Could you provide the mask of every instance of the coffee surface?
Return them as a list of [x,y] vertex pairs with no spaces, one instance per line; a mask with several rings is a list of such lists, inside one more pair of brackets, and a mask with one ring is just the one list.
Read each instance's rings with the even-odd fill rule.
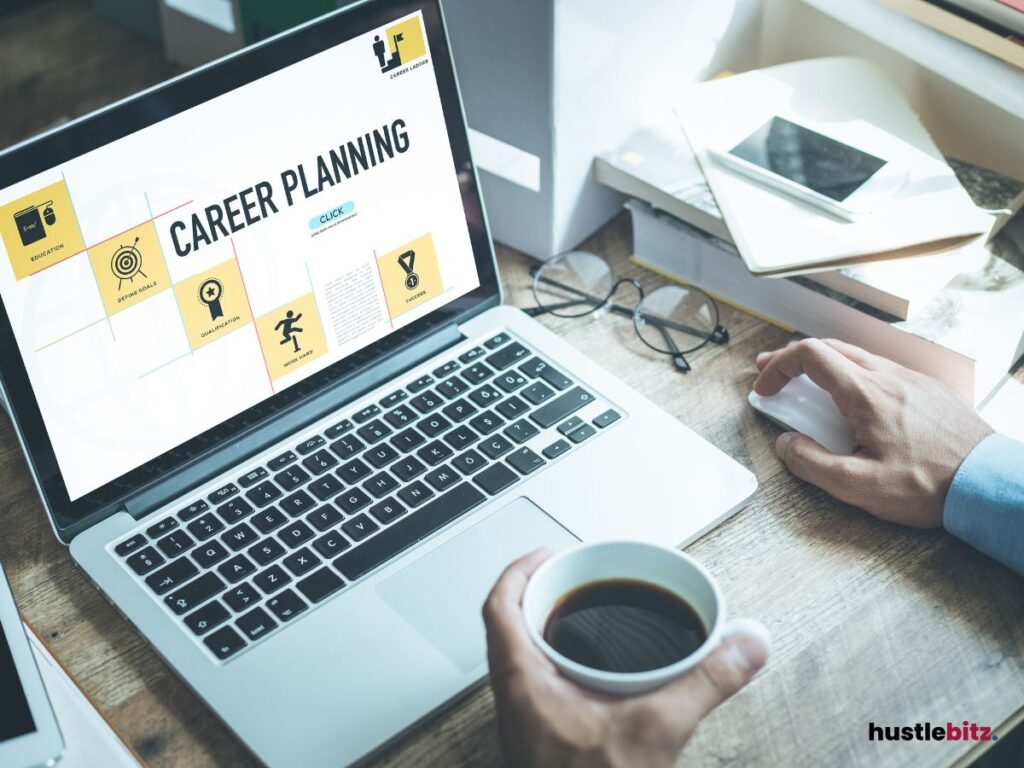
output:
[[558,652],[577,663],[602,671],[627,673],[648,671],[671,665],[695,652],[707,638],[707,631],[695,610],[682,598],[658,586],[642,581],[619,579],[589,583],[566,595],[551,614],[544,629],[543,638]]

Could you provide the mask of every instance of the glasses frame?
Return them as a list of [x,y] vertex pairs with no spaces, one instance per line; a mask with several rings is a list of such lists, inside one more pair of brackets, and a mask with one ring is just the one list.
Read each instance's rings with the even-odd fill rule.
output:
[[[648,294],[637,280],[629,278],[614,278],[614,271],[604,258],[595,254],[589,254],[605,263],[614,280],[605,298],[590,294],[541,275],[544,268],[554,261],[531,266],[532,288],[534,299],[537,305],[524,310],[531,318],[546,314],[572,319],[586,317],[602,309],[621,316],[632,317],[634,329],[645,346],[658,353],[670,356],[677,370],[682,373],[688,373],[692,368],[685,355],[693,353],[711,343],[722,345],[729,341],[729,332],[720,322],[720,313],[718,305],[714,298],[698,287],[690,285],[685,286],[685,290],[698,293],[705,297],[714,312],[714,329],[708,334],[686,325],[658,318],[644,317],[640,310],[644,300],[658,291],[676,286],[663,285]],[[576,300],[563,302],[552,306],[546,306],[539,296],[538,286],[542,283],[580,297]],[[636,289],[638,297],[634,309],[612,302],[612,298],[621,286],[626,284],[631,285]],[[696,337],[705,337],[700,343],[685,349],[679,349],[668,329],[678,330]],[[659,331],[669,349],[662,349],[648,342],[641,330],[641,323],[649,324]],[[591,305],[587,311],[574,315],[559,315],[558,309],[581,305]]]

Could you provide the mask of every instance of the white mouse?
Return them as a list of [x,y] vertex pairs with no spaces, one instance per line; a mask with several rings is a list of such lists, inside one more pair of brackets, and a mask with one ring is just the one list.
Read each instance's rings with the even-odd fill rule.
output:
[[793,379],[778,393],[772,396],[762,396],[751,390],[747,400],[754,409],[764,414],[787,430],[792,430],[810,436],[823,446],[836,453],[853,454],[854,442],[845,418],[838,409],[828,393],[809,379],[805,374]]

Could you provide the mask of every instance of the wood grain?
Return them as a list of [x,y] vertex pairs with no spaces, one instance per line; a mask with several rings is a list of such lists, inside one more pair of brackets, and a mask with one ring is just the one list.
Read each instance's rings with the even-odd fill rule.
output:
[[[790,334],[728,307],[721,308],[731,343],[692,354],[693,373],[681,375],[637,339],[629,321],[612,315],[577,320],[541,318],[545,324],[755,473],[761,486],[752,505],[687,549],[719,577],[733,615],[758,617],[772,630],[774,649],[768,666],[749,687],[709,716],[680,758],[688,766],[897,766],[950,764],[968,752],[967,743],[874,743],[867,740],[867,722],[896,725],[966,719],[993,725],[1009,720],[1024,703],[1024,601],[1018,577],[940,531],[917,532],[882,523],[789,476],[772,450],[778,430],[750,410],[745,399],[754,377],[753,355],[788,342]],[[251,765],[256,761],[97,591],[51,533],[8,420],[0,416],[0,555],[26,618],[99,709],[146,762],[154,766]],[[7,106],[0,141],[9,143],[66,115],[73,116],[171,74],[156,48],[90,16],[85,2],[52,0],[16,16],[0,18],[0,100]],[[490,690],[485,684],[376,756],[377,765],[501,765]],[[653,288],[660,281],[628,262],[631,237],[628,220],[620,216],[585,245],[609,258],[617,271]],[[505,248],[497,249],[509,303],[531,305],[527,259]],[[686,513],[686,488],[677,489],[681,515]]]

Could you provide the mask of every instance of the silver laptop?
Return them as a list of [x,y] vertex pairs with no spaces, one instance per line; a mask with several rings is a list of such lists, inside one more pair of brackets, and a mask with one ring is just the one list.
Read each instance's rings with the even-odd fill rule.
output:
[[11,415],[56,534],[97,586],[254,754],[271,766],[340,766],[366,756],[486,675],[481,603],[505,563],[537,547],[622,537],[679,546],[709,530],[751,498],[757,483],[750,473],[518,310],[504,306],[441,14],[436,0],[367,0],[105,109],[0,154],[0,345],[0,373]]

